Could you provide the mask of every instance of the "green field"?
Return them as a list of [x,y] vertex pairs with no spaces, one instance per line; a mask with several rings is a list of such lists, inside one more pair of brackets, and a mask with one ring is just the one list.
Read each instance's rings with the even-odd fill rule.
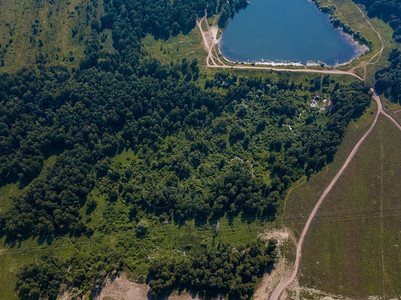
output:
[[92,12],[84,11],[90,0],[52,1],[43,0],[35,1],[20,0],[12,1],[0,0],[0,64],[0,72],[10,72],[18,70],[23,67],[26,67],[42,63],[49,65],[53,65],[76,66],[84,56],[84,45],[83,41],[86,40],[90,32],[90,24],[96,14],[96,10],[102,11],[102,4],[97,8],[93,8]]
[[[365,298],[372,295],[387,297],[395,297],[401,295],[400,279],[401,256],[400,243],[400,203],[401,187],[397,179],[401,176],[400,164],[401,160],[401,134],[391,122],[386,119],[380,118],[376,128],[366,140],[346,171],[323,204],[306,238],[300,272],[300,285],[355,298]],[[327,182],[323,178],[329,179],[332,172],[325,170],[309,181],[294,189],[287,202],[286,219],[298,232],[304,216],[298,219],[293,210],[299,207],[299,202],[306,204],[301,210],[306,215],[308,210],[306,208],[315,201]],[[332,170],[338,169],[334,163]]]
[[172,37],[167,40],[160,39],[156,40],[152,35],[148,35],[144,38],[142,43],[145,50],[149,55],[157,59],[166,64],[180,60],[180,61],[185,58],[190,61],[197,59],[200,65],[205,65],[206,59],[206,52],[202,44],[202,38],[200,33],[197,27],[190,32],[190,33],[186,35],[182,34]]

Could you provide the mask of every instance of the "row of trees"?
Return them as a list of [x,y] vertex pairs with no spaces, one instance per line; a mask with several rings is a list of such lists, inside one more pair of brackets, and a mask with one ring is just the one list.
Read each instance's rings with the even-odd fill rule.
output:
[[385,96],[393,102],[397,102],[401,104],[401,51],[394,49],[391,53],[389,57],[389,61],[390,65],[380,70],[375,74],[376,80],[376,90],[380,93],[384,93]]

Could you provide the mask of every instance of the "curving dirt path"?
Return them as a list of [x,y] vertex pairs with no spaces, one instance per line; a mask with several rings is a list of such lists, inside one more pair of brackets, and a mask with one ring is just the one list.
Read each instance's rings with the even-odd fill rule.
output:
[[[218,41],[214,40],[211,41],[210,32],[203,32],[201,25],[206,16],[200,20],[196,22],[203,39],[203,44],[208,54],[206,59],[206,63],[207,67],[214,68],[244,69],[267,70],[275,71],[280,72],[289,72],[312,73],[328,74],[339,75],[350,75],[360,80],[364,80],[361,77],[354,73],[349,71],[333,70],[325,70],[309,69],[307,68],[301,69],[279,68],[271,66],[257,66],[239,65],[235,65],[231,66],[227,65],[219,58],[213,55],[213,49],[218,43]],[[217,64],[215,60],[219,61]]]
[[[200,20],[196,22],[202,36],[203,44],[207,53],[206,63],[207,67],[214,68],[246,69],[269,70],[279,72],[289,72],[314,73],[340,75],[347,75],[352,76],[362,81],[366,81],[367,73],[367,66],[376,64],[380,58],[385,47],[383,39],[379,32],[374,27],[358,5],[355,5],[369,26],[377,35],[381,43],[381,49],[376,53],[367,61],[363,61],[358,65],[346,71],[336,70],[323,70],[311,69],[307,67],[297,69],[291,68],[280,68],[272,66],[260,66],[238,65],[228,65],[217,56],[213,55],[213,49],[218,46],[219,42],[213,35],[210,27],[208,25],[208,31],[204,32],[201,25],[205,19],[207,24],[207,13],[205,10],[205,16]],[[355,73],[358,68],[363,68],[363,78]],[[376,57],[377,59],[373,61]]]
[[[377,123],[378,117],[382,114],[393,122],[398,129],[401,130],[401,125],[383,109],[380,97],[375,90],[371,87],[372,96],[377,104],[377,111],[374,120],[369,128],[354,147],[341,168],[323,192],[314,207],[304,227],[297,243],[296,252],[296,259],[289,275],[278,284],[270,296],[270,300],[278,300],[281,294],[295,279],[297,275],[302,255],[302,250],[304,239],[315,216],[323,201],[334,186],[357,152],[363,142],[373,129]],[[384,42],[380,34],[372,25],[360,8],[356,6],[374,31],[378,36],[382,45],[381,49],[363,66],[364,70],[364,78],[359,80],[366,81],[366,66],[372,64],[377,64],[384,49]],[[349,76],[354,73],[349,72]],[[377,60],[373,61],[377,56]]]
[[[377,122],[378,118],[381,113],[385,113],[382,108],[382,105],[379,97],[376,92],[372,88],[373,97],[377,104],[378,108],[373,122],[369,128],[355,146],[340,169],[321,195],[308,218],[297,243],[296,252],[296,259],[293,267],[292,267],[290,275],[278,284],[270,296],[270,300],[274,300],[279,299],[281,294],[294,280],[297,274],[302,255],[302,249],[305,236],[309,229],[310,225],[322,203],[325,198],[334,186],[357,152],[363,142],[366,138],[371,132],[375,126]],[[401,125],[400,128],[401,131]]]
[[[302,255],[302,250],[304,239],[315,216],[325,198],[334,186],[357,152],[365,139],[371,132],[375,126],[381,113],[388,118],[401,130],[401,125],[392,117],[384,111],[382,105],[380,97],[375,90],[371,87],[372,96],[377,104],[377,111],[374,120],[369,128],[354,147],[341,168],[323,192],[311,212],[301,234],[296,246],[296,260],[288,275],[281,280],[270,296],[270,300],[277,300],[285,289],[294,281],[297,275]],[[201,24],[207,15],[200,21],[196,21],[201,33],[205,48],[208,54],[206,62],[207,67],[216,68],[245,69],[268,70],[280,72],[290,72],[313,73],[327,74],[344,75],[352,76],[362,81],[366,81],[367,71],[367,66],[376,64],[379,60],[385,47],[383,39],[379,32],[373,26],[358,5],[358,9],[372,29],[377,35],[382,44],[381,49],[366,62],[361,62],[361,64],[347,71],[335,70],[319,70],[306,68],[302,69],[281,68],[266,66],[258,66],[236,65],[230,66],[225,64],[220,58],[213,55],[213,49],[219,41],[208,38],[202,29]],[[358,68],[362,68],[364,72],[363,78],[353,72]],[[215,60],[219,61],[216,64]]]
[[[379,60],[381,56],[385,46],[384,41],[381,35],[374,27],[370,21],[357,4],[356,6],[357,8],[364,18],[371,29],[375,32],[379,39],[381,43],[381,49],[376,53],[367,61],[363,61],[358,65],[349,70],[349,71],[353,73],[357,68],[362,68],[363,70],[363,80],[366,81],[367,73],[367,66],[376,64]],[[374,61],[372,61],[376,58],[378,58]]]
[[[206,63],[207,67],[213,68],[246,69],[265,70],[269,70],[279,72],[289,72],[312,73],[328,74],[339,75],[349,75],[354,77],[362,81],[362,78],[356,74],[348,71],[334,70],[325,70],[309,69],[307,68],[301,69],[279,68],[271,66],[257,66],[239,65],[235,65],[231,66],[227,65],[217,57],[213,55],[213,46],[217,45],[217,41],[213,42],[214,41],[210,42],[210,38],[208,38],[209,33],[205,33],[202,29],[201,25],[205,17],[196,22],[202,36],[204,46],[208,54],[207,56]],[[216,59],[220,64],[215,63]]]

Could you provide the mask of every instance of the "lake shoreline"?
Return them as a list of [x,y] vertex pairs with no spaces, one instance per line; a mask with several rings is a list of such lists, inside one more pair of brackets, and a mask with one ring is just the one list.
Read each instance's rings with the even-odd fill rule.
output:
[[329,21],[331,25],[333,30],[339,31],[346,43],[354,47],[355,47],[355,55],[350,59],[344,62],[339,63],[337,62],[333,64],[328,64],[320,60],[316,61],[311,60],[304,63],[300,60],[301,61],[291,61],[267,60],[263,59],[259,60],[234,60],[228,57],[221,48],[222,44],[222,39],[226,28],[222,29],[221,37],[215,40],[215,45],[217,45],[217,49],[222,58],[228,62],[234,64],[251,64],[255,65],[276,66],[310,67],[318,66],[335,68],[348,65],[365,54],[371,50],[367,45],[354,39],[350,33],[345,32],[341,26],[337,27],[335,26],[331,17],[333,15],[322,9],[318,2],[311,0],[306,0],[311,3],[320,13],[329,15]]

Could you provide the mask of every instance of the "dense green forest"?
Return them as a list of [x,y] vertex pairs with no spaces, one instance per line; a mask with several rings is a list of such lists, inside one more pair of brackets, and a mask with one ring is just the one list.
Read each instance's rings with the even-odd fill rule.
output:
[[[17,182],[22,190],[20,195],[13,199],[13,207],[0,215],[0,232],[10,246],[33,237],[50,242],[63,236],[97,238],[117,237],[118,243],[112,247],[103,246],[97,251],[75,249],[71,257],[46,256],[27,266],[20,273],[17,288],[22,299],[56,298],[62,285],[81,295],[97,288],[109,273],[125,271],[136,272],[140,263],[146,262],[146,278],[155,297],[184,287],[201,292],[229,294],[231,298],[249,299],[257,281],[276,258],[275,244],[258,241],[241,245],[224,243],[215,236],[199,244],[187,242],[185,256],[170,249],[149,260],[149,248],[156,250],[161,239],[155,229],[171,223],[181,226],[192,220],[197,226],[216,223],[220,218],[242,218],[243,222],[274,220],[278,209],[292,183],[304,176],[309,176],[331,161],[350,121],[360,116],[370,102],[369,91],[362,83],[338,84],[330,76],[318,77],[297,82],[281,79],[250,77],[221,72],[210,75],[201,74],[197,61],[184,60],[165,65],[148,56],[141,46],[141,40],[148,32],[161,39],[194,29],[196,16],[203,16],[205,8],[211,13],[225,13],[230,16],[245,5],[244,1],[185,1],[104,0],[104,13],[99,22],[91,22],[91,38],[86,41],[85,57],[75,69],[39,65],[13,74],[1,74],[0,81],[0,185]],[[332,105],[314,109],[309,105],[316,93],[330,101]],[[111,30],[114,50],[109,52],[103,47],[105,30]],[[44,176],[39,176],[47,159],[56,156],[55,160]],[[133,154],[122,162],[114,159],[128,151]],[[101,218],[94,218],[102,201]]]

